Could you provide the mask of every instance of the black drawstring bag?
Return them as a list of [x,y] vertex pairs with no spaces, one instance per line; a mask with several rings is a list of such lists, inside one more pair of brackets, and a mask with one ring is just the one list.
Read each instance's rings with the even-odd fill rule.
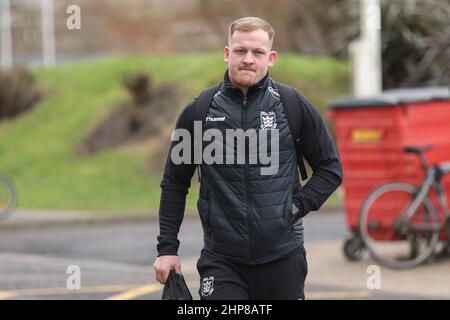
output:
[[172,269],[169,274],[168,278],[164,286],[162,296],[162,300],[193,300],[192,296],[187,286],[183,276],[177,273]]

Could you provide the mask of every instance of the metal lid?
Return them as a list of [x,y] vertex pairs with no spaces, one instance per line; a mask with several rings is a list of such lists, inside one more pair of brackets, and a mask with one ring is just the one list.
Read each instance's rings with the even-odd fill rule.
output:
[[345,98],[339,99],[332,103],[330,107],[333,109],[342,108],[376,107],[392,106],[409,103],[442,100],[450,100],[450,91],[448,87],[425,87],[421,88],[413,88],[395,89],[383,91],[381,94],[371,97],[363,98]]

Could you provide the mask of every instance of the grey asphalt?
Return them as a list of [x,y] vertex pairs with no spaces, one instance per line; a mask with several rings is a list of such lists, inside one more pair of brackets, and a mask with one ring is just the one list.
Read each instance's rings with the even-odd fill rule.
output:
[[[58,213],[19,211],[10,220],[0,222],[0,299],[160,299],[162,287],[155,282],[152,266],[156,254],[155,243],[158,231],[157,222],[148,215],[142,214],[128,215],[127,219],[115,215],[111,218],[104,214],[100,217],[72,212]],[[342,241],[348,234],[343,213],[339,211],[311,213],[305,220],[305,237],[310,271],[306,288],[307,299],[410,299],[449,298],[450,294],[438,282],[434,291],[430,290],[424,293],[407,282],[402,284],[401,281],[411,281],[415,276],[420,275],[429,282],[438,271],[442,280],[447,279],[450,265],[446,262],[422,267],[414,271],[391,275],[392,271],[383,269],[383,290],[368,290],[366,286],[366,267],[371,263],[368,257],[357,263],[346,262],[341,253]],[[186,218],[180,231],[182,268],[193,295],[197,299],[198,276],[194,266],[202,245],[202,231],[197,218]],[[66,283],[71,274],[67,274],[67,268],[72,265],[80,266],[81,274],[81,289],[68,289]]]

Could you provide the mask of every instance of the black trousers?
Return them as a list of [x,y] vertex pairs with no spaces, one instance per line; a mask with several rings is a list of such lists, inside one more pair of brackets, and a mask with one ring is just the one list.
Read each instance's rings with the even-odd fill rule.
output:
[[304,299],[304,283],[308,272],[305,248],[301,246],[290,254],[278,260],[259,265],[245,265],[232,262],[203,250],[197,263],[197,267],[200,277],[200,283],[199,294],[202,300],[293,300]]

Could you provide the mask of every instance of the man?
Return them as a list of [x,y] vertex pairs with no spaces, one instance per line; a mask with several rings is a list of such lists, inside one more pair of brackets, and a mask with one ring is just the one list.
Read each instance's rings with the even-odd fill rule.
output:
[[[338,153],[321,117],[312,105],[296,92],[303,103],[297,107],[304,108],[301,124],[302,153],[315,172],[302,190],[299,180],[295,144],[276,84],[268,75],[268,68],[274,65],[278,53],[272,50],[274,31],[266,21],[255,17],[246,17],[232,22],[229,29],[228,44],[224,49],[224,61],[228,64],[228,68],[209,107],[202,130],[214,129],[216,134],[238,129],[261,133],[271,132],[272,140],[278,136],[277,145],[272,145],[271,152],[277,156],[277,169],[263,175],[261,162],[249,163],[250,156],[256,152],[246,140],[244,154],[245,162],[200,164],[200,193],[198,201],[198,208],[204,232],[204,247],[197,265],[201,280],[199,292],[201,299],[304,299],[304,283],[307,273],[306,253],[303,244],[303,230],[302,217],[312,210],[317,210],[340,184],[342,180],[342,171]],[[160,234],[158,238],[158,256],[154,264],[157,282],[165,283],[170,270],[181,272],[180,260],[177,254],[179,243],[177,237],[184,213],[185,200],[196,165],[192,163],[175,164],[170,151],[161,185],[162,190],[160,208]],[[195,105],[195,99],[181,114],[177,123],[177,129],[189,129],[189,121]],[[239,150],[231,146],[231,159],[239,158]],[[229,140],[225,149],[223,159],[230,156]]]

